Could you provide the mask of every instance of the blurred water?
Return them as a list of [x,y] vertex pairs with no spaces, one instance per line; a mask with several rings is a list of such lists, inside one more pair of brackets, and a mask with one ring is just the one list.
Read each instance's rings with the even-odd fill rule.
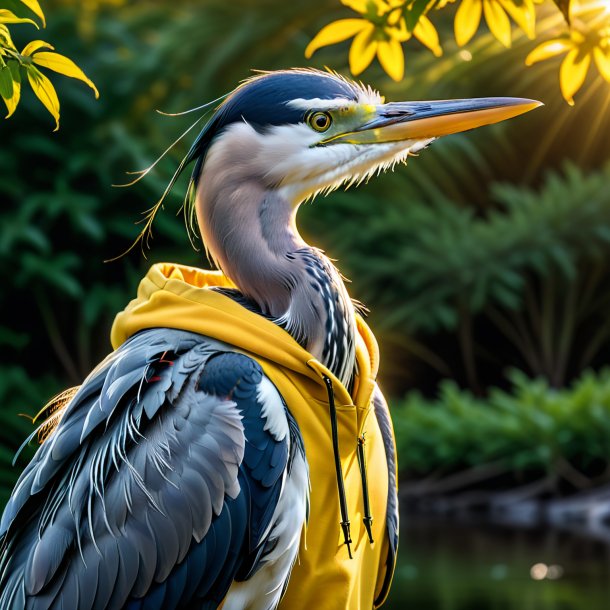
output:
[[392,590],[384,610],[610,610],[610,547],[600,542],[549,529],[514,529],[484,524],[465,524],[403,516],[399,560]]

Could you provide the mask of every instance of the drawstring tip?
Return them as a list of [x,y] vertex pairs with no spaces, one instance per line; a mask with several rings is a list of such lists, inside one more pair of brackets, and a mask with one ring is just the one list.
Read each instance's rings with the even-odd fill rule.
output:
[[369,543],[373,544],[372,528],[373,518],[371,512],[368,485],[367,473],[364,447],[365,443],[365,437],[363,433],[357,440],[357,453],[362,483],[364,514],[363,523],[368,535]]
[[347,546],[349,558],[352,559],[351,544],[352,542],[350,528],[350,521],[342,521],[340,524],[343,532],[344,542]]
[[370,544],[374,544],[374,540],[372,534],[372,526],[373,518],[371,517],[366,517],[362,519],[369,539]]

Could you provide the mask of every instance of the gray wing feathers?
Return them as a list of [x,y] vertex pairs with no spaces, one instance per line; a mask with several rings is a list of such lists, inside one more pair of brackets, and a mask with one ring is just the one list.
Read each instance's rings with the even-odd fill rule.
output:
[[[154,335],[154,330],[134,337],[95,369],[71,402],[58,427],[25,470],[4,513],[0,531],[6,545],[17,545],[4,555],[0,579],[5,590],[0,593],[1,608],[25,608],[25,595],[37,595],[35,608],[90,608],[121,607],[129,596],[142,596],[154,582],[162,582],[186,555],[193,540],[200,541],[222,509],[225,496],[234,498],[239,494],[238,469],[243,458],[245,442],[241,416],[232,401],[196,392],[198,372],[218,346],[188,332],[163,330]],[[31,519],[30,514],[38,514],[38,525],[12,543],[13,535]],[[46,500],[42,509],[36,497],[44,488]],[[166,354],[171,354],[172,363],[159,366]],[[79,554],[80,558],[65,562],[68,553]]]
[[[132,380],[143,381],[150,364],[158,355],[171,350],[185,351],[194,348],[201,341],[190,333],[175,331],[168,333],[160,331],[149,331],[159,336],[152,342],[143,334],[135,336],[120,349],[108,356],[87,378],[69,405],[62,419],[61,425],[40,449],[21,476],[5,510],[0,525],[0,536],[6,532],[15,514],[31,495],[41,490],[56,473],[63,463],[64,458],[76,452],[83,441],[99,424],[106,422],[121,399],[132,387]],[[186,379],[188,373],[184,371],[181,378],[177,377],[176,384],[179,390]],[[111,395],[105,392],[112,387]]]

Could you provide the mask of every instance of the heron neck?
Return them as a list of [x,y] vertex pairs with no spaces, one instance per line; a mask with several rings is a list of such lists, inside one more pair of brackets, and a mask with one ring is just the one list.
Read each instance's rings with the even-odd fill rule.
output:
[[355,327],[354,308],[338,271],[321,251],[308,245],[300,236],[295,224],[296,208],[281,197],[277,191],[267,190],[254,181],[245,181],[237,187],[234,182],[204,168],[197,198],[197,213],[204,242],[213,261],[235,284],[244,295],[255,302],[262,312],[283,327],[302,345],[347,384],[352,375],[355,359]]

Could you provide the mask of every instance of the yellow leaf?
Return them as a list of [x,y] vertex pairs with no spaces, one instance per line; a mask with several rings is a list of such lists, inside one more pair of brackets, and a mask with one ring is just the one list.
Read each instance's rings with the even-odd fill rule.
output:
[[384,28],[389,37],[395,39],[400,42],[404,42],[408,40],[411,36],[407,29],[405,19],[399,15],[399,19],[396,20],[394,24]]
[[482,10],[482,0],[462,0],[462,1],[455,15],[454,28],[456,41],[459,46],[464,46],[469,42],[478,28],[480,23]]
[[60,54],[51,52],[41,51],[32,56],[33,63],[50,69],[66,76],[78,79],[86,83],[93,89],[96,98],[99,98],[99,93],[95,85],[73,61],[66,57]]
[[606,81],[610,83],[610,49],[603,50],[599,47],[594,47],[593,54],[596,65],[601,75]]
[[22,51],[21,55],[25,56],[29,56],[39,50],[43,48],[48,48],[54,50],[53,46],[46,42],[41,40],[35,40],[27,44]]
[[13,85],[12,96],[9,98],[3,98],[8,111],[8,113],[5,118],[9,118],[15,111],[20,100],[21,88],[21,79],[18,67],[15,62],[9,62],[9,67],[12,73]]
[[[405,21],[403,16],[402,11],[393,11],[388,14],[386,21],[386,25],[392,27],[396,27],[400,21]],[[405,23],[405,31],[406,29],[406,21]]]
[[542,43],[539,45],[529,53],[525,60],[525,64],[529,66],[570,50],[574,46],[569,39],[554,39]]
[[305,57],[309,59],[315,51],[324,46],[338,43],[352,37],[369,25],[368,21],[361,19],[344,19],[333,22],[326,26],[314,37],[305,50]]
[[56,122],[55,132],[59,129],[60,105],[55,89],[50,80],[44,75],[34,66],[30,65],[27,69],[28,80],[35,94],[41,102],[54,118]]
[[525,33],[530,39],[534,39],[535,35],[535,24],[536,16],[534,4],[532,0],[522,0],[522,4],[517,4],[512,0],[499,0],[502,7]]
[[510,22],[508,17],[497,0],[484,0],[483,6],[486,22],[493,36],[506,47],[510,49],[511,43],[511,29]]
[[442,49],[439,42],[439,37],[437,31],[431,21],[424,15],[422,15],[413,31],[413,35],[423,44],[431,50],[435,56],[440,57],[442,54]]
[[25,5],[40,18],[44,27],[46,27],[46,22],[44,13],[37,0],[20,0],[21,3]]
[[13,50],[17,50],[15,46],[10,35],[10,32],[7,26],[0,24],[0,42],[5,48],[9,48]]
[[349,55],[349,63],[352,74],[356,76],[363,72],[370,64],[375,56],[378,42],[374,40],[373,36],[375,28],[370,22],[362,31],[355,36],[350,48]]
[[10,11],[4,9],[0,9],[0,23],[18,24],[19,23],[29,23],[33,25],[38,29],[38,25],[33,20],[26,18],[20,18]]
[[377,47],[377,56],[382,67],[387,74],[395,81],[400,81],[404,75],[404,54],[401,44],[395,38],[388,41],[379,41]]
[[560,70],[560,86],[563,97],[570,105],[574,105],[573,96],[581,87],[584,82],[591,60],[591,54],[580,55],[579,49],[572,49],[566,56],[561,65]]

